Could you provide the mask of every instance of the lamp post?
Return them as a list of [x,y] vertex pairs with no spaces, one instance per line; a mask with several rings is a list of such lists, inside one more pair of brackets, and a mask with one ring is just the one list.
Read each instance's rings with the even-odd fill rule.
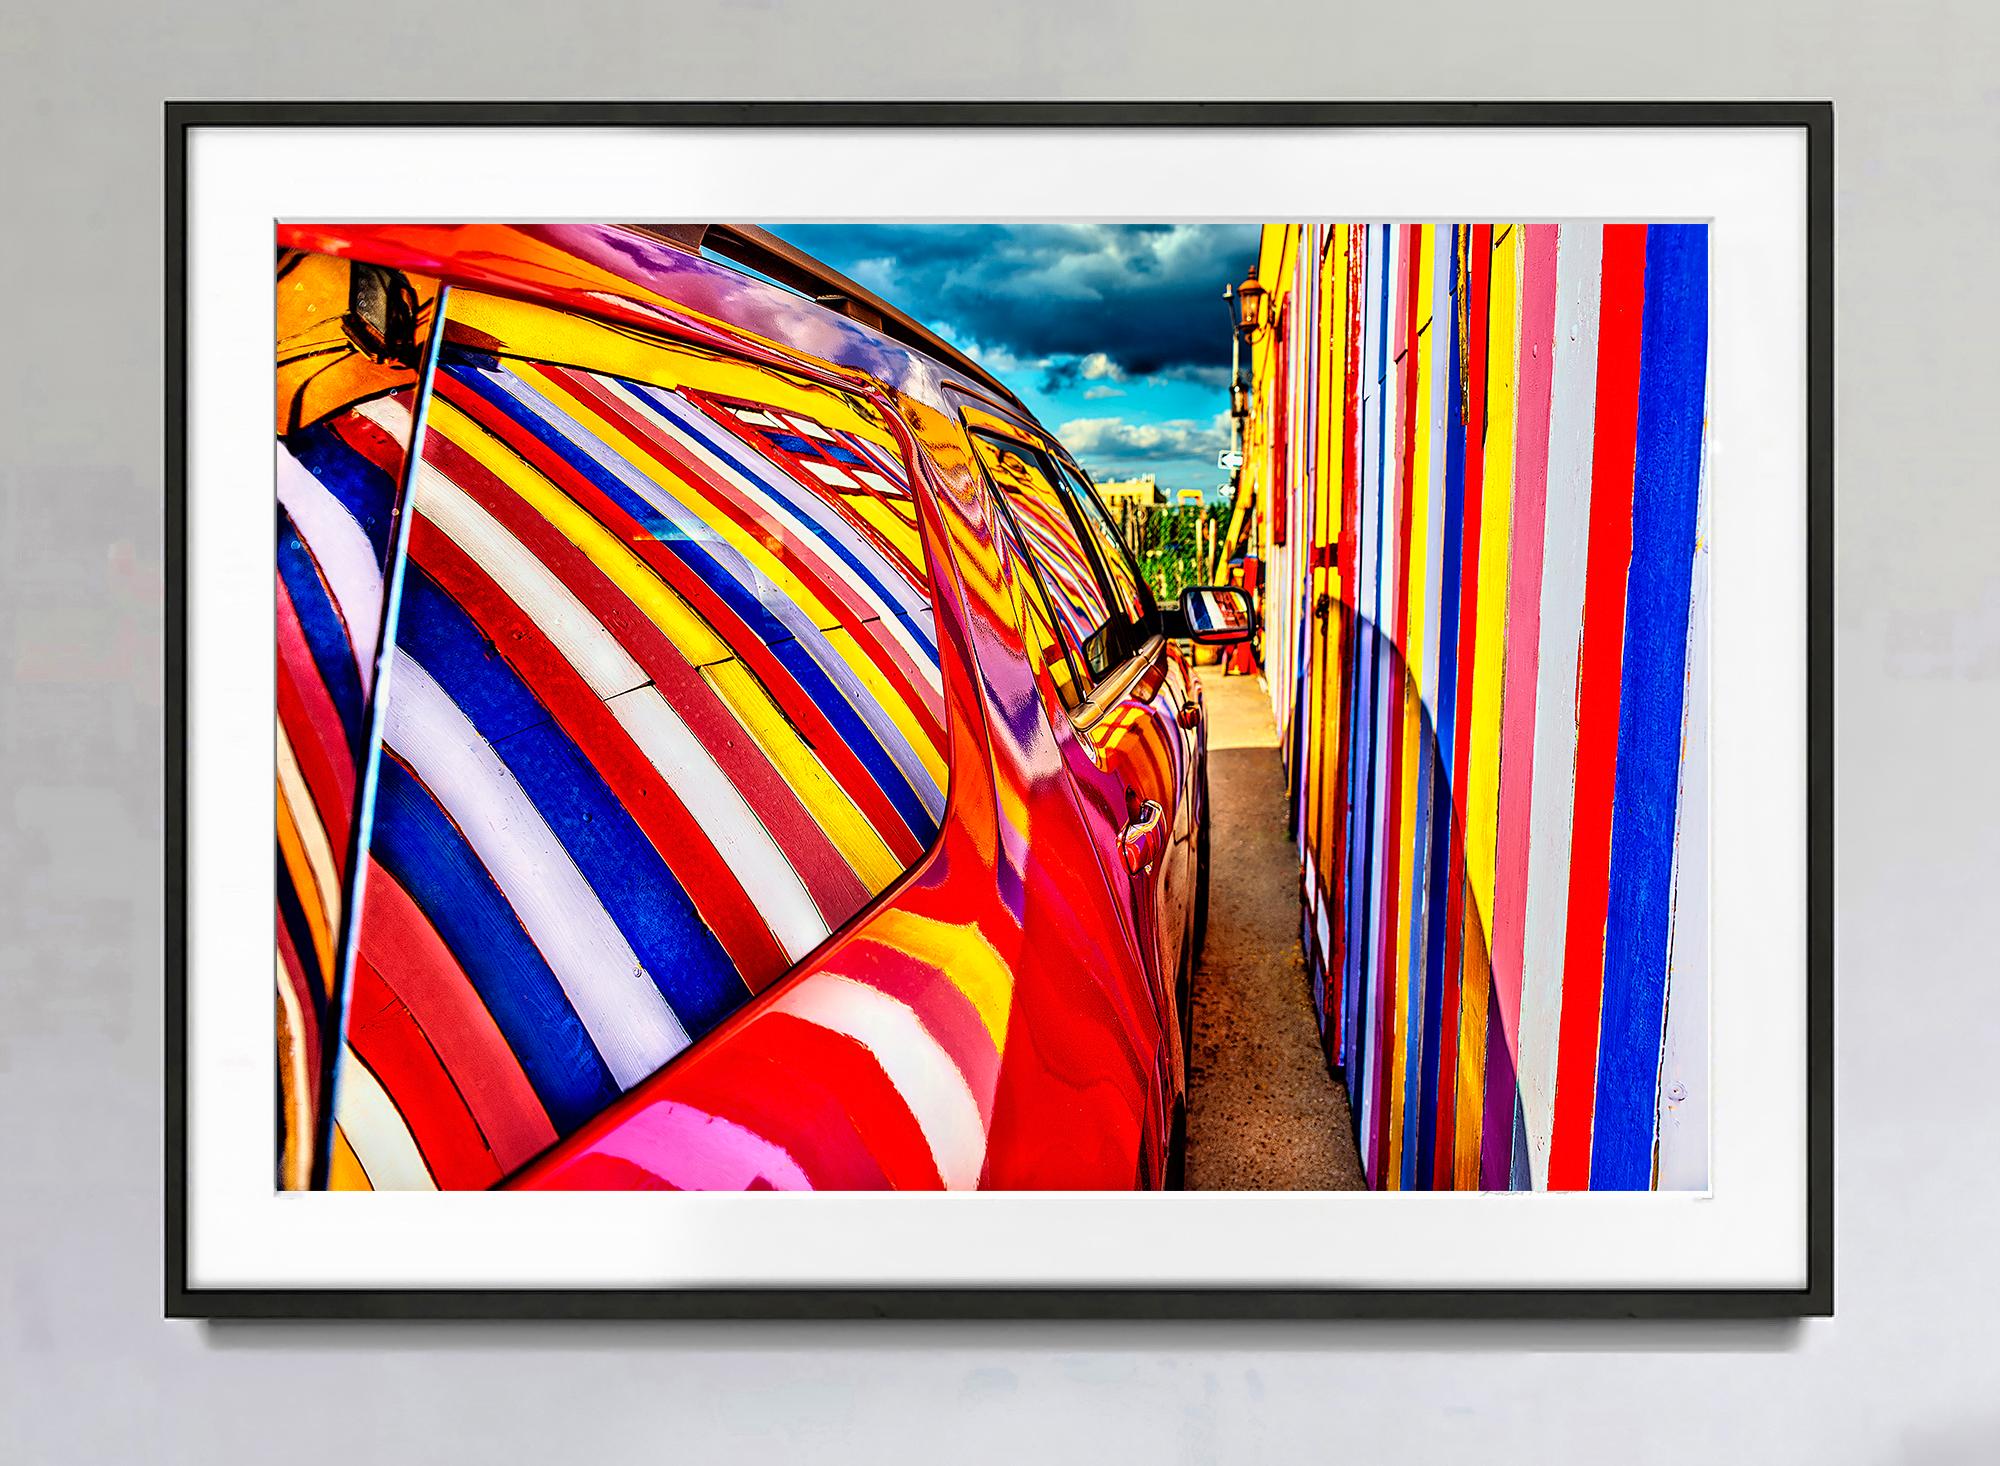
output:
[[[1234,285],[1225,283],[1223,297],[1231,320],[1232,355],[1230,389],[1231,453],[1241,451],[1240,426],[1247,409],[1246,394],[1241,380],[1240,363],[1241,332],[1236,302],[1236,290]],[[1231,480],[1233,486],[1240,470],[1233,470]]]

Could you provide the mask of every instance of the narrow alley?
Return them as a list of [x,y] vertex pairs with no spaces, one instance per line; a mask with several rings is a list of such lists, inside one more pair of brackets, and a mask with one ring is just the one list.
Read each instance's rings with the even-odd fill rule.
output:
[[1346,1094],[1326,1068],[1309,999],[1299,943],[1298,860],[1287,829],[1284,774],[1267,692],[1258,677],[1221,675],[1220,669],[1207,669],[1202,683],[1209,710],[1211,800],[1213,804],[1211,902],[1207,946],[1194,980],[1187,1184],[1190,1189],[1361,1189],[1363,1183]]

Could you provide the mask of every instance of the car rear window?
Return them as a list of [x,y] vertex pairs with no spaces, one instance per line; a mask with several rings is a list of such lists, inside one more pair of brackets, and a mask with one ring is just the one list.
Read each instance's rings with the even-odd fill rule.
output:
[[[929,564],[908,473],[893,434],[865,401],[788,373],[648,339],[533,306],[455,292],[426,414],[388,701],[359,954],[372,979],[357,989],[350,1048],[364,1074],[342,1085],[342,1138],[356,1162],[347,1184],[446,1184],[482,1151],[496,1180],[655,1070],[794,965],[919,859],[940,830],[947,788],[944,712]],[[385,429],[408,431],[405,403],[384,397],[366,408]]]

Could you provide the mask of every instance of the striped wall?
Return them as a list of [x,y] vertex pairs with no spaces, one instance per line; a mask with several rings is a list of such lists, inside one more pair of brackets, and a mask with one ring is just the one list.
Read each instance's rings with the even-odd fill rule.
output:
[[[1697,1060],[1707,1007],[1702,799],[1707,241],[1704,225],[1268,225],[1259,266],[1270,322],[1256,340],[1246,482],[1257,498],[1267,579],[1264,664],[1291,778],[1304,888],[1303,934],[1327,1057],[1345,1076],[1369,1182],[1387,1189],[1636,1189],[1706,1185],[1706,1076]],[[1669,1087],[1661,1075],[1671,1033],[1677,1066]]]
[[[389,517],[409,442],[419,439],[400,598],[380,681],[382,749],[363,867],[348,887],[359,908],[327,1177],[336,1190],[488,1187],[591,1119],[806,956],[921,856],[940,830],[946,786],[943,700],[928,568],[897,439],[855,399],[776,373],[610,331],[559,313],[457,292],[419,427],[409,391],[371,395],[307,431],[336,438]],[[382,544],[371,541],[374,600],[363,606],[360,541],[345,535],[353,566],[321,554],[313,580],[356,629],[381,616]],[[368,689],[338,666],[315,730],[342,749],[358,748]],[[351,818],[349,783],[329,785],[328,817]],[[280,453],[281,582],[287,485],[300,476]],[[344,870],[304,862],[338,900]]]

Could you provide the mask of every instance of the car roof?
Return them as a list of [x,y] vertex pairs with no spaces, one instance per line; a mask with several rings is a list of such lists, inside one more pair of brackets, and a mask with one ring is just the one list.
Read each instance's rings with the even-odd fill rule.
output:
[[898,393],[947,409],[946,389],[995,401],[1016,415],[1033,417],[1006,384],[908,314],[763,229],[736,224],[283,224],[278,227],[279,244],[430,276],[447,284],[520,297],[599,318],[726,346],[761,345],[787,356],[859,373]]

